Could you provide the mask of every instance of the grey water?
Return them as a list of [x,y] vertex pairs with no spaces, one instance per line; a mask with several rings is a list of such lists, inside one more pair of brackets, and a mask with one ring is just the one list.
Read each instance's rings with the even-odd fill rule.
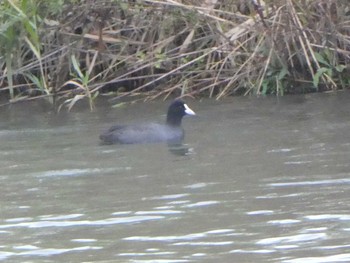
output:
[[350,262],[350,94],[345,92],[296,96],[252,98],[232,98],[221,101],[209,100],[185,100],[199,116],[185,118],[183,123],[186,133],[184,145],[174,148],[161,144],[129,145],[99,145],[98,134],[111,124],[153,120],[161,122],[169,102],[138,103],[123,107],[98,106],[94,112],[81,109],[57,115],[50,113],[39,105],[15,105],[0,110],[0,261],[11,262],[281,262],[289,263],[310,262]]

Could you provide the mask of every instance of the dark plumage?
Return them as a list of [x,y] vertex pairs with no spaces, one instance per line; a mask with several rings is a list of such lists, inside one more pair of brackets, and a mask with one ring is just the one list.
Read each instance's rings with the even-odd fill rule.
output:
[[100,135],[101,141],[105,144],[114,144],[118,143],[123,144],[156,143],[161,142],[175,143],[179,143],[183,140],[184,136],[184,131],[181,126],[182,118],[186,115],[196,115],[183,101],[179,100],[174,100],[170,105],[168,109],[166,122],[165,124],[151,123],[141,124],[121,125],[117,125],[113,126],[108,130]]

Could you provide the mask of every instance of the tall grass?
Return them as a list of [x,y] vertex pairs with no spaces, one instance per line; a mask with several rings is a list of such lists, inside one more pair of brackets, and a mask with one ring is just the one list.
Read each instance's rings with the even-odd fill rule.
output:
[[142,94],[145,99],[165,98],[172,94],[184,96],[207,96],[219,99],[232,94],[271,94],[282,95],[287,93],[323,91],[345,89],[350,86],[350,8],[347,0],[305,0],[301,1],[291,0],[267,1],[264,6],[254,6],[249,1],[235,0],[185,1],[163,0],[130,1],[124,0],[92,1],[4,0],[0,5],[0,82],[1,96],[8,96],[9,101],[43,97],[60,108],[66,105],[70,110],[78,100],[86,99],[93,108],[95,98],[100,95],[109,95],[112,99]]

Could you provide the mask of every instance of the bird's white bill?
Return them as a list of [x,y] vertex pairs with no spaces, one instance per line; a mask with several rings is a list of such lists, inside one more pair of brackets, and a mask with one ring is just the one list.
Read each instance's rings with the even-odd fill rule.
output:
[[185,109],[185,113],[188,115],[196,115],[194,111],[187,106],[187,104],[184,104]]

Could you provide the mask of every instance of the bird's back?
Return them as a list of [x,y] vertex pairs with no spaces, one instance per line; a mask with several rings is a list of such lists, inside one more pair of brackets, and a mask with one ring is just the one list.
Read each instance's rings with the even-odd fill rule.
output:
[[117,143],[124,144],[149,143],[166,142],[177,143],[182,141],[184,136],[184,130],[180,127],[175,127],[164,124],[150,123],[148,124],[126,125],[118,125],[112,126],[109,130],[104,133],[100,135],[100,139],[106,144],[113,144]]

